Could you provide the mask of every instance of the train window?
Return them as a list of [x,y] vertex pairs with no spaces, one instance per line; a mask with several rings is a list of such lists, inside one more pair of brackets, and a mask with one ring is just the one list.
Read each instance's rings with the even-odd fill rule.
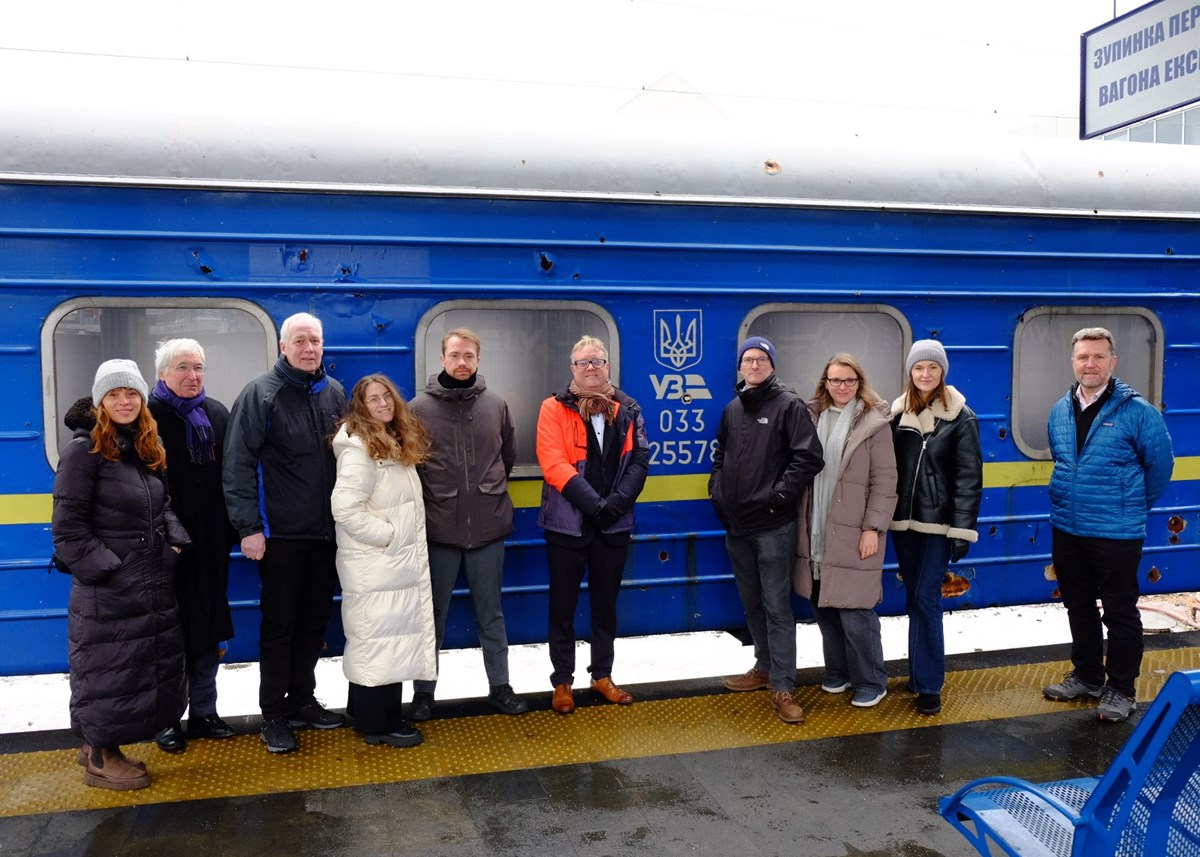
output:
[[775,345],[779,353],[777,371],[779,377],[806,398],[811,395],[829,357],[838,352],[849,352],[861,362],[872,386],[880,396],[890,401],[899,395],[907,343],[911,341],[911,329],[901,313],[890,306],[867,304],[848,306],[841,304],[767,304],[756,308],[744,321],[739,332],[739,341],[751,335],[765,336]]
[[65,302],[50,313],[42,331],[43,389],[50,391],[44,408],[47,457],[56,467],[59,448],[70,440],[71,432],[62,424],[62,417],[76,400],[90,394],[95,368],[106,359],[128,357],[136,361],[149,386],[155,383],[154,353],[159,341],[175,338],[195,338],[205,349],[208,368],[205,379],[205,393],[230,406],[247,382],[270,368],[278,353],[277,329],[269,314],[254,304],[241,300],[177,299],[151,299],[88,297]]
[[541,402],[571,381],[568,363],[571,346],[586,334],[603,339],[609,351],[613,384],[619,384],[620,354],[615,321],[602,307],[585,301],[458,301],[441,302],[424,315],[416,330],[416,390],[423,389],[429,376],[440,372],[441,341],[446,332],[457,327],[468,327],[481,337],[480,374],[486,379],[488,388],[500,394],[510,406],[517,429],[518,463],[513,476],[530,477],[541,475],[536,463],[536,423]]
[[1124,307],[1040,307],[1026,311],[1016,329],[1014,343],[1013,396],[1013,437],[1019,449],[1033,459],[1049,459],[1047,420],[1052,404],[1063,396],[1075,379],[1070,363],[1071,339],[1076,330],[1086,327],[1104,327],[1112,332],[1118,360],[1116,375],[1161,408],[1163,352],[1163,335],[1159,319],[1147,309]]

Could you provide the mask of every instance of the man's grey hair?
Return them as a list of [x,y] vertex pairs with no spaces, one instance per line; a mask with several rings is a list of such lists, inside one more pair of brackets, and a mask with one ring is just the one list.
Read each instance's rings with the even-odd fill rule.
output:
[[319,336],[323,339],[323,326],[320,320],[314,315],[304,312],[294,314],[283,321],[280,330],[280,339],[287,343],[292,327],[301,324],[306,324],[316,328]]
[[197,355],[202,363],[205,362],[205,353],[203,348],[196,340],[188,338],[180,338],[163,341],[158,345],[155,355],[155,365],[156,373],[161,376],[177,358],[183,355],[192,354]]
[[1108,329],[1101,327],[1090,327],[1078,330],[1073,336],[1071,344],[1073,351],[1074,345],[1080,341],[1098,341],[1103,340],[1108,342],[1111,352],[1115,355],[1115,346],[1112,333]]
[[604,353],[606,360],[609,355],[608,350],[602,341],[595,337],[588,335],[584,335],[579,341],[575,343],[571,350],[572,357],[585,347],[590,346],[596,347]]

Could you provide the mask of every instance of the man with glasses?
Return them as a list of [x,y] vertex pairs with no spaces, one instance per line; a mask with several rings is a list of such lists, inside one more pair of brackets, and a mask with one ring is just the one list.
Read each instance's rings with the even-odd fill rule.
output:
[[639,403],[611,385],[607,350],[600,340],[586,335],[573,346],[570,360],[571,384],[541,404],[537,429],[537,457],[545,478],[538,524],[544,528],[549,572],[549,647],[552,664],[553,710],[566,715],[576,710],[573,692],[575,660],[574,615],[583,578],[588,575],[591,612],[591,689],[609,702],[631,704],[634,697],[615,684],[611,677],[617,621],[616,604],[634,524],[634,505],[643,488],[648,471],[649,449]]
[[727,678],[724,686],[733,691],[772,690],[772,707],[785,723],[803,723],[804,711],[792,696],[797,665],[795,620],[791,604],[791,574],[796,541],[797,505],[823,463],[822,448],[803,400],[775,377],[775,346],[764,337],[754,336],[739,345],[737,366],[743,379],[735,388],[736,395],[723,411],[708,490],[716,512],[727,532],[726,544],[754,648],[755,664],[746,674]]
[[239,395],[231,411],[223,469],[224,496],[231,523],[240,537],[243,556],[258,563],[261,580],[260,679],[259,700],[263,721],[260,737],[270,753],[287,753],[299,748],[292,727],[334,728],[345,725],[345,717],[322,707],[315,698],[315,667],[322,648],[337,580],[335,564],[336,540],[330,500],[336,477],[336,463],[329,441],[347,405],[343,387],[326,373],[323,361],[323,329],[319,318],[300,312],[284,320],[280,333],[280,356],[271,371],[250,382]]
[[225,739],[236,734],[217,713],[217,682],[221,643],[232,638],[234,633],[227,591],[232,532],[222,495],[222,458],[229,413],[224,404],[207,395],[204,384],[206,368],[204,348],[195,339],[185,338],[160,342],[154,357],[158,378],[147,404],[156,421],[168,464],[166,473],[171,506],[191,538],[191,548],[179,556],[173,575],[184,637],[185,663],[188,678],[189,720],[186,738],[178,723],[163,729],[156,737],[156,745],[165,752],[183,752],[188,738]]
[[[440,362],[443,371],[429,377],[426,388],[412,399],[409,407],[427,426],[432,444],[431,457],[419,467],[424,494],[437,649],[442,648],[448,611],[459,570],[463,568],[471,597],[489,686],[488,702],[504,714],[517,715],[528,712],[528,704],[515,694],[509,682],[507,635],[501,600],[505,537],[512,532],[514,508],[506,484],[516,459],[515,426],[506,400],[488,389],[483,376],[478,373],[481,355],[481,339],[468,328],[455,328],[442,337]],[[414,697],[408,717],[423,722],[432,717],[436,681],[414,681]]]

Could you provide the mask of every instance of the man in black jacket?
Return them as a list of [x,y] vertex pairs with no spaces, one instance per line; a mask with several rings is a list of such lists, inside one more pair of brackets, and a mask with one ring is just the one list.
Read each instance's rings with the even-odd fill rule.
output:
[[797,666],[795,620],[791,604],[791,572],[796,538],[797,506],[806,488],[823,466],[822,449],[804,403],[794,391],[780,383],[775,375],[775,346],[763,337],[751,337],[738,348],[738,368],[744,380],[736,387],[736,397],[725,407],[719,428],[709,491],[716,513],[727,531],[726,544],[755,651],[755,664],[746,674],[727,678],[724,685],[732,691],[772,690],[772,704],[779,717],[787,723],[804,722],[804,710],[792,697]]
[[328,441],[347,404],[342,386],[326,374],[323,362],[323,329],[320,320],[306,312],[286,318],[280,329],[280,356],[273,369],[248,384],[232,407],[223,463],[223,487],[230,520],[240,539],[242,554],[258,562],[261,579],[260,682],[259,700],[264,720],[260,737],[271,753],[287,753],[299,748],[291,727],[335,728],[346,724],[343,716],[323,708],[315,699],[315,666],[320,653],[336,587],[336,543],[330,500],[336,477],[336,463]]

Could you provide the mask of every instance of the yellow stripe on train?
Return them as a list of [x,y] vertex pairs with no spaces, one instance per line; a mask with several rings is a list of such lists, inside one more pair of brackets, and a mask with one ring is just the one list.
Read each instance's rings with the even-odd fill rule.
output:
[[[984,487],[988,489],[1045,486],[1049,481],[1053,464],[1048,461],[984,463]],[[707,499],[708,473],[650,476],[640,500],[644,502],[665,502]],[[0,525],[15,524],[50,524],[52,509],[52,494],[11,495],[0,495]],[[537,508],[541,503],[542,480],[518,480],[510,483],[509,492],[517,508]],[[1172,481],[1200,480],[1200,456],[1176,457]]]

